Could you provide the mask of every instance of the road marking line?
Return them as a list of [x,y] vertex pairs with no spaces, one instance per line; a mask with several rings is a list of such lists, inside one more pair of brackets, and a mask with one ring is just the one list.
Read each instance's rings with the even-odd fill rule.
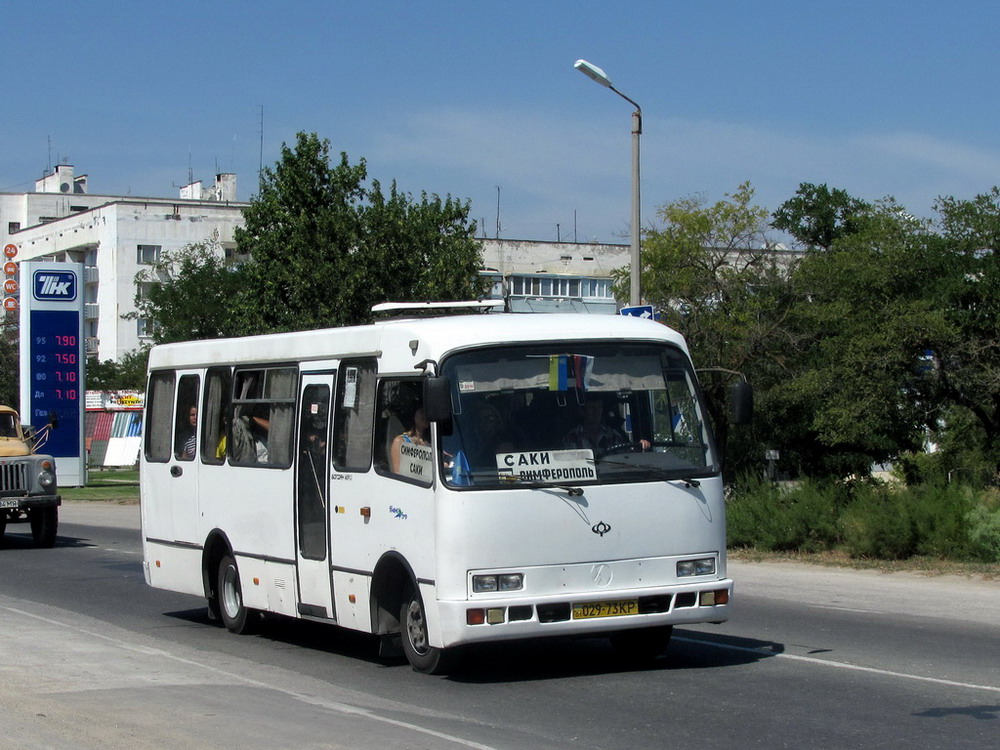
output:
[[864,672],[949,686],[1000,693],[1000,686],[982,685],[892,671],[817,658],[771,651],[765,648],[754,648],[737,646],[700,639],[679,637],[675,636],[673,640],[705,646],[711,646],[717,648],[772,657],[778,657],[841,669]]
[[73,631],[88,637],[102,640],[128,651],[165,658],[183,664],[200,668],[252,686],[282,693],[302,702],[345,714],[364,718],[392,725],[399,728],[410,730],[476,750],[496,750],[491,746],[482,744],[407,722],[382,716],[363,708],[340,702],[305,694],[275,686],[197,661],[174,655],[167,651],[157,648],[133,645],[110,636],[12,607],[0,605],[0,609]]

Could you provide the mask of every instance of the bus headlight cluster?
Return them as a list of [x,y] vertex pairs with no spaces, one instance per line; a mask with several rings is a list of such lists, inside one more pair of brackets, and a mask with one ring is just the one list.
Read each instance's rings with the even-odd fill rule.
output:
[[678,561],[676,567],[678,578],[684,577],[708,575],[712,575],[716,573],[715,557],[706,557],[697,559]]
[[473,575],[472,580],[472,588],[474,593],[505,592],[523,590],[523,573],[504,573],[502,574],[487,574]]

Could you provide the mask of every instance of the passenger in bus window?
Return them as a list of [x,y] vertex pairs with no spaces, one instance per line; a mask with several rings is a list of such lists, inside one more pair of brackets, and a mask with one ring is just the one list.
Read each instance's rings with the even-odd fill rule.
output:
[[254,438],[255,445],[256,459],[258,463],[269,463],[268,442],[268,438],[270,427],[270,420],[264,417],[254,415],[249,418],[251,432]]
[[188,408],[188,422],[178,436],[177,444],[179,448],[175,456],[180,460],[193,460],[195,456],[196,446],[198,411],[197,407],[193,405]]
[[228,421],[224,412],[220,417],[219,432],[219,438],[216,447],[215,458],[221,461],[225,459],[227,448],[227,431]]
[[234,420],[232,432],[233,445],[231,454],[234,462],[241,464],[268,463],[267,436],[270,425],[269,419],[251,413],[237,414]]
[[413,412],[411,417],[403,423],[408,425],[406,430],[395,438],[392,443],[390,453],[391,470],[395,473],[400,473],[401,448],[405,444],[412,444],[426,446],[430,445],[430,426],[422,407],[417,407]]

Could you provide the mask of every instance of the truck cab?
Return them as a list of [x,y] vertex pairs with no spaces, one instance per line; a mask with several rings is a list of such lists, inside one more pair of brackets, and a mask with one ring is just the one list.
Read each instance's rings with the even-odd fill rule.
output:
[[34,543],[41,548],[54,546],[58,523],[58,508],[62,500],[58,493],[55,461],[52,456],[37,453],[47,438],[50,430],[57,426],[53,417],[45,427],[35,431],[21,426],[17,411],[8,406],[0,405],[0,538],[5,531],[8,523],[30,523]]

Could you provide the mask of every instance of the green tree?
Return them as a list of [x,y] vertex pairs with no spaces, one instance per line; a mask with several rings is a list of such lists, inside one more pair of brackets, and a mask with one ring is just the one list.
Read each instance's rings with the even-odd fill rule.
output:
[[19,390],[19,329],[17,313],[3,312],[0,324],[0,404],[7,405],[15,409],[19,408],[20,395]]
[[392,185],[387,197],[376,180],[369,189],[364,159],[353,166],[343,152],[336,167],[330,164],[330,144],[314,134],[298,133],[295,149],[284,145],[277,166],[264,170],[259,194],[244,212],[246,226],[235,233],[240,252],[247,255],[248,292],[240,303],[243,333],[307,329],[368,322],[372,304],[389,300],[408,301],[476,298],[485,289],[477,274],[480,263],[479,247],[474,241],[475,224],[468,220],[469,206],[450,198],[423,195],[419,204]]
[[[889,197],[853,215],[851,230],[840,233],[825,250],[818,243],[797,267],[792,279],[797,301],[790,323],[805,345],[799,348],[795,375],[790,379],[780,407],[786,411],[783,440],[805,473],[864,473],[872,462],[883,462],[919,448],[931,434],[955,457],[981,457],[1000,468],[1000,293],[1000,191],[996,188],[969,201],[948,197],[937,201],[937,220],[918,220]],[[858,207],[861,203],[845,198],[844,203]],[[977,422],[972,427],[962,411]]]
[[235,235],[240,252],[247,256],[248,289],[253,291],[242,299],[243,333],[297,330],[345,324],[351,317],[345,306],[345,292],[354,279],[354,256],[361,234],[359,214],[364,195],[365,161],[352,166],[343,152],[338,166],[331,166],[329,142],[313,134],[298,133],[294,150],[283,143],[279,160],[273,168],[264,168],[259,193],[244,211],[245,227],[237,228]]
[[805,247],[827,249],[839,238],[858,231],[860,221],[872,208],[870,204],[849,195],[845,190],[831,189],[825,184],[819,186],[809,183],[801,183],[794,197],[785,202],[773,215],[772,227],[787,232]]
[[120,390],[144,390],[145,386],[146,367],[148,360],[148,348],[142,348],[123,355],[120,361],[108,360],[101,362],[95,360],[88,362],[86,369],[87,390],[95,390],[113,391]]
[[981,438],[979,449],[992,460],[995,469],[1000,468],[1000,341],[997,334],[1000,329],[1000,189],[996,187],[967,201],[947,196],[939,200],[936,207],[940,217],[938,224],[947,249],[948,272],[934,287],[941,290],[937,299],[951,327],[950,336],[932,343],[930,353],[934,366],[931,370],[939,398],[971,413],[979,424]]
[[151,266],[136,275],[135,311],[123,316],[129,319],[144,318],[153,322],[151,333],[154,344],[219,337],[238,334],[238,323],[233,311],[239,307],[234,301],[247,293],[245,274],[239,266],[227,261],[224,250],[216,239],[186,246],[176,251],[165,253]]
[[[657,211],[664,228],[645,231],[641,280],[643,297],[660,310],[662,321],[685,335],[697,367],[733,370],[747,376],[758,391],[777,376],[769,371],[780,371],[789,345],[785,318],[790,303],[783,269],[779,267],[766,234],[768,211],[752,203],[754,192],[749,183],[743,183],[736,192],[709,206],[702,197],[687,198],[663,206]],[[724,406],[730,375],[711,370],[702,377],[721,446],[727,445],[730,423]],[[629,272],[627,268],[616,272],[614,290],[619,299],[627,295]],[[733,458],[746,457],[749,448],[743,447]]]
[[469,206],[450,197],[422,194],[419,202],[398,191],[395,182],[391,184],[388,196],[384,195],[378,181],[372,181],[367,204],[361,211],[362,239],[358,254],[365,260],[354,269],[350,309],[352,321],[369,320],[371,306],[381,301],[431,301],[475,299],[487,291],[478,274],[481,264],[479,244],[475,239],[475,224],[468,220]]
[[911,217],[890,197],[873,206],[866,215],[858,217],[853,230],[834,239],[826,250],[817,245],[796,267],[791,278],[796,303],[788,322],[798,341],[794,364],[779,405],[785,415],[778,437],[793,464],[804,474],[867,474],[871,464],[890,460],[909,450],[919,449],[928,426],[935,424],[941,410],[926,354],[939,342],[949,339],[951,330],[934,288],[952,272],[945,244],[929,222]]

